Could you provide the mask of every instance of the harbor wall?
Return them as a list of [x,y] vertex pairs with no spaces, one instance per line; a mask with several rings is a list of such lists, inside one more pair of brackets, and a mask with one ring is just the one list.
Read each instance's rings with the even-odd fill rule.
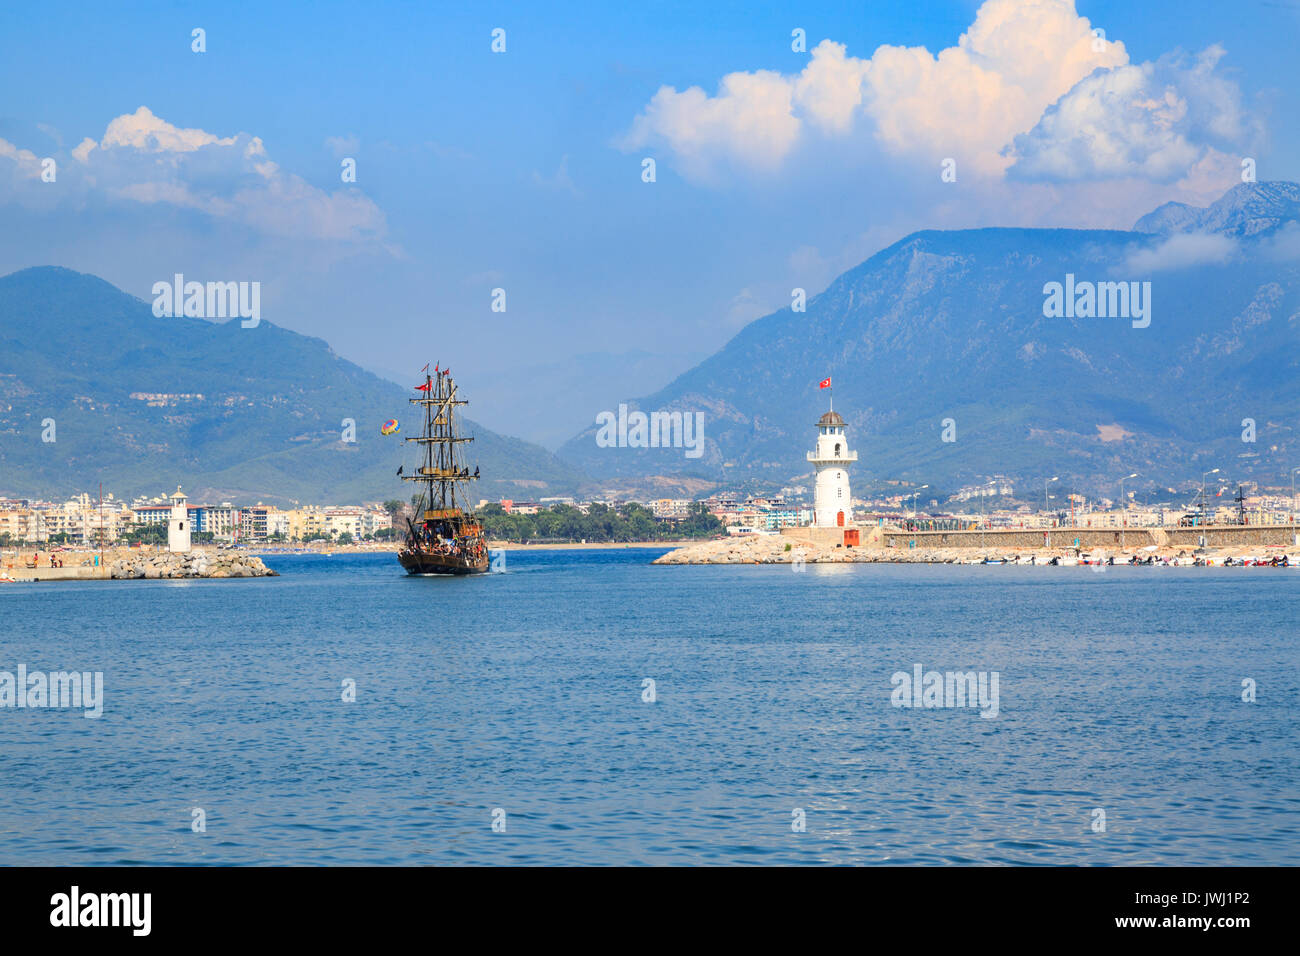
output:
[[102,563],[96,563],[96,555],[63,552],[63,561],[74,562],[61,567],[49,567],[49,554],[44,555],[35,567],[27,567],[27,557],[19,553],[0,556],[0,576],[16,582],[129,579],[208,578],[236,578],[277,576],[276,572],[266,567],[260,557],[251,553],[229,550],[208,551],[202,548],[178,554],[159,550],[113,549],[105,553]]
[[35,568],[30,568],[20,565],[4,568],[4,573],[11,577],[16,581],[51,581],[74,580],[104,580],[109,578],[108,568],[103,566],[98,567],[88,566],[73,566],[55,567],[43,566]]
[[883,546],[897,548],[1014,548],[1019,549],[1080,547],[1084,549],[1097,548],[1132,550],[1152,546],[1196,549],[1202,534],[1206,535],[1208,547],[1273,546],[1293,546],[1296,542],[1297,525],[1262,525],[1258,526],[1212,525],[1204,528],[1167,527],[1163,528],[1092,528],[1002,529],[947,531],[907,531],[884,529]]

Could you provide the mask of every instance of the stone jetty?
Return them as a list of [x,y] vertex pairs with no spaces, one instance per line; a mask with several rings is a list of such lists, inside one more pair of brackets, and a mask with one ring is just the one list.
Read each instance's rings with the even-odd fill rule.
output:
[[279,576],[265,565],[260,557],[236,550],[220,549],[196,549],[185,553],[121,548],[107,549],[100,562],[98,552],[81,552],[65,549],[54,553],[61,563],[51,567],[51,554],[43,551],[35,555],[10,552],[0,554],[0,583],[93,580],[239,578]]
[[980,564],[991,561],[1013,564],[1049,565],[1055,558],[1059,563],[1072,564],[1112,559],[1116,564],[1128,562],[1131,557],[1177,564],[1205,563],[1218,566],[1231,558],[1233,563],[1251,562],[1287,555],[1292,566],[1300,561],[1300,548],[1275,545],[1252,545],[1210,549],[1199,553],[1191,546],[1123,547],[1093,547],[1083,550],[1072,547],[1009,548],[1003,545],[952,547],[902,547],[882,545],[881,535],[872,535],[862,547],[847,547],[812,538],[802,539],[794,532],[779,534],[738,536],[689,544],[659,557],[652,563],[662,565],[746,564],[819,564],[874,563]]
[[232,551],[217,550],[213,551],[195,550],[187,553],[143,553],[120,557],[108,564],[108,577],[115,579],[219,578],[236,578],[277,576],[277,572],[267,568],[260,557]]

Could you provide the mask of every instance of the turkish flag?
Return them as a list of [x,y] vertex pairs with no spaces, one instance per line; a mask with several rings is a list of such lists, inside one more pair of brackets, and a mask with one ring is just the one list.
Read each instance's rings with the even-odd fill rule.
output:
[[823,389],[831,387],[831,377],[828,377],[819,383],[819,388]]

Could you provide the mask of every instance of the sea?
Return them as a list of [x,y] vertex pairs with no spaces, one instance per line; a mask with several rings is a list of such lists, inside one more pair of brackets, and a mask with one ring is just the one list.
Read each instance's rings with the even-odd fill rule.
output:
[[[0,585],[0,672],[102,672],[102,716],[88,719],[83,708],[0,708],[0,864],[996,865],[1300,864],[1300,667],[1297,569],[896,565],[653,566],[658,549],[507,551],[496,573],[469,578],[408,578],[390,555],[267,556],[280,578],[241,580],[79,582]],[[948,692],[947,673],[980,677],[984,698]]]

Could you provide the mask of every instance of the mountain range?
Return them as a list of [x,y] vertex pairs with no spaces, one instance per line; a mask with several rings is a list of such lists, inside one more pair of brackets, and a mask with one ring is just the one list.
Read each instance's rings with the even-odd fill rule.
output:
[[[603,447],[593,423],[554,452],[467,421],[483,497],[529,498],[577,493],[698,494],[720,485],[766,487],[806,482],[815,423],[833,400],[860,457],[853,476],[855,491],[899,482],[951,489],[999,475],[1033,486],[1053,474],[1079,488],[1111,488],[1119,476],[1139,472],[1136,484],[1186,482],[1217,466],[1225,478],[1281,485],[1300,460],[1300,185],[1276,182],[1238,184],[1207,208],[1167,203],[1125,230],[991,228],[913,233],[838,277],[797,311],[788,306],[749,324],[723,348],[653,393],[626,400],[630,409],[702,415],[703,455],[687,456],[684,448]],[[64,494],[103,485],[121,495],[158,494],[182,483],[195,498],[244,502],[353,501],[408,496],[395,474],[398,463],[414,460],[397,436],[380,436],[379,424],[396,417],[408,436],[414,423],[407,390],[335,355],[325,342],[262,322],[255,328],[194,318],[158,318],[149,304],[96,277],[42,266],[0,278],[0,494]],[[1150,312],[1144,317],[1055,313],[1047,302],[1053,282],[1070,291],[1122,282]],[[626,391],[656,377],[663,361],[637,352],[612,371]],[[579,370],[576,359],[533,370],[557,395]],[[342,441],[346,419],[355,421],[355,441]],[[411,356],[441,358],[417,342]]]
[[[1225,477],[1285,485],[1289,468],[1300,464],[1300,185],[1276,182],[1238,184],[1206,209],[1171,203],[1142,218],[1131,231],[993,228],[913,233],[838,277],[799,313],[789,306],[752,322],[718,352],[653,394],[629,401],[629,408],[704,413],[706,449],[699,459],[686,458],[682,449],[599,447],[594,425],[560,448],[560,455],[600,481],[656,474],[730,483],[747,480],[787,484],[812,474],[802,454],[813,445],[814,424],[833,399],[859,457],[854,489],[889,480],[948,487],[1003,475],[1032,483],[1057,474],[1079,487],[1113,489],[1116,478],[1139,471],[1140,482],[1183,482],[1217,466]],[[1046,315],[1049,284],[1123,282],[1150,295],[1149,325],[1133,319]],[[817,386],[830,377],[830,393]]]
[[[344,502],[409,497],[413,489],[396,477],[398,466],[415,458],[401,440],[417,422],[417,410],[405,400],[414,394],[335,355],[324,342],[263,322],[245,329],[238,318],[220,323],[197,318],[154,316],[152,306],[98,278],[55,267],[38,267],[0,277],[0,494],[54,495],[93,490],[99,482],[119,495],[160,494],[182,484],[195,501]],[[487,430],[468,418],[463,425],[475,437],[474,458],[486,478],[473,489],[485,497],[533,497],[574,492],[582,476],[543,448]],[[398,435],[382,436],[379,426],[392,417],[403,424]],[[436,358],[430,343],[412,348],[410,356]],[[355,441],[344,441],[347,419],[355,423]]]

